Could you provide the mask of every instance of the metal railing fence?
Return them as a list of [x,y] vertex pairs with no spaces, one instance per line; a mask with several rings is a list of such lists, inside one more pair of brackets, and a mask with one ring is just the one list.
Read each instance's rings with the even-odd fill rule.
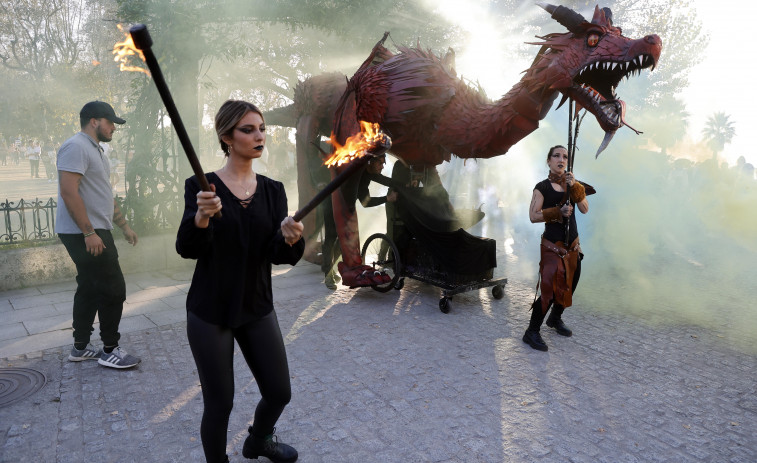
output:
[[[4,224],[0,230],[0,247],[10,245],[40,243],[40,244],[57,242],[58,238],[55,231],[55,220],[57,209],[57,202],[55,198],[50,198],[46,200],[35,198],[32,202],[22,199],[15,201],[6,200],[0,203],[0,215]],[[177,217],[180,217],[183,204],[178,195],[172,200],[159,202],[154,206],[151,220],[143,221],[149,223],[150,230],[139,229],[132,222],[132,227],[140,234],[166,230],[177,226]],[[133,212],[123,197],[115,197],[127,218],[133,217]]]

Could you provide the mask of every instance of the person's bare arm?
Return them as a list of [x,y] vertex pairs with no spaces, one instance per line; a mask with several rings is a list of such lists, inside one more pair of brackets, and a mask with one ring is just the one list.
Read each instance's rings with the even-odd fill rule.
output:
[[572,211],[572,206],[566,205],[559,207],[554,207],[543,209],[544,197],[536,188],[533,192],[531,204],[529,210],[529,218],[532,223],[545,222],[562,222],[563,217],[568,217]]
[[122,213],[118,204],[114,198],[114,208],[113,223],[121,228],[123,234],[125,238],[128,243],[134,246],[137,244],[138,240],[137,234],[131,229]]
[[532,223],[544,222],[545,220],[542,212],[542,208],[544,200],[543,196],[537,189],[533,190],[533,194],[529,210],[529,218]]

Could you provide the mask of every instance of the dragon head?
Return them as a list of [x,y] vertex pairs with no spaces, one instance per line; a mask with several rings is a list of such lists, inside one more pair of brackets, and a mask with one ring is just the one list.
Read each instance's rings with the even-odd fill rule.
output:
[[593,114],[606,134],[597,155],[607,146],[615,133],[621,126],[628,125],[625,121],[625,103],[616,96],[616,88],[622,79],[640,73],[642,69],[654,68],[658,63],[663,43],[658,35],[650,35],[635,40],[623,36],[620,28],[613,25],[611,9],[596,7],[591,22],[569,8],[540,2],[536,3],[550,13],[553,18],[568,29],[569,33],[551,34],[541,38],[543,42],[533,44],[543,47],[527,74],[527,85],[533,90],[540,90],[545,98],[556,91],[564,94],[560,106],[570,97],[575,101],[578,109],[584,108]]

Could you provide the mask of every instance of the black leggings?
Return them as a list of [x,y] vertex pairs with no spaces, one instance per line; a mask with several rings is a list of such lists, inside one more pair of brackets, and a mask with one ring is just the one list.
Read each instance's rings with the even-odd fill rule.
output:
[[233,405],[234,387],[233,362],[234,340],[236,340],[257,383],[262,397],[255,411],[252,433],[261,437],[272,433],[278,419],[291,398],[290,378],[284,343],[274,310],[261,319],[236,328],[230,328],[208,323],[188,311],[187,328],[188,339],[196,364],[201,384],[204,406],[201,428],[201,437],[207,462],[226,461],[226,441],[229,418]]

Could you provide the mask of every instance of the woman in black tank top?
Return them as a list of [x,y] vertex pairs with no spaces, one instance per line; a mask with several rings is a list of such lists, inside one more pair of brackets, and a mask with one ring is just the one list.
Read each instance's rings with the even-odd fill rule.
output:
[[[565,307],[554,301],[551,282],[555,276],[555,266],[545,265],[545,257],[555,262],[554,256],[544,254],[556,251],[562,254],[568,251],[576,251],[578,256],[582,256],[578,242],[578,233],[573,204],[585,215],[588,211],[588,203],[584,187],[573,176],[572,172],[566,172],[568,161],[567,149],[560,145],[550,148],[547,157],[547,164],[550,170],[548,178],[540,182],[535,186],[529,210],[529,217],[532,223],[545,222],[542,246],[542,259],[540,266],[542,285],[542,295],[533,303],[530,323],[522,340],[536,350],[547,351],[548,347],[538,331],[551,305],[552,311],[547,321],[547,326],[554,328],[558,334],[571,337],[572,331],[566,327],[561,317]],[[575,291],[580,275],[580,257],[578,257],[572,276],[572,291]],[[569,221],[567,237],[565,221]],[[570,195],[570,204],[565,203]]]

